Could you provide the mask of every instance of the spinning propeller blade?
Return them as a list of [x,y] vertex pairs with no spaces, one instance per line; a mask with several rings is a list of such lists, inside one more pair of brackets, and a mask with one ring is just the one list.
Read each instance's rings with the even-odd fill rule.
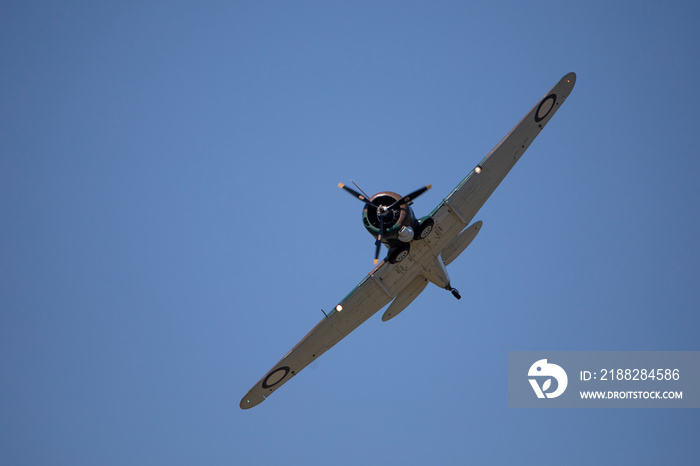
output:
[[405,203],[408,203],[414,200],[422,194],[424,193],[432,187],[432,185],[427,185],[409,194],[401,199],[397,201],[387,209],[390,210],[396,207]]
[[343,189],[361,201],[369,205],[375,206],[374,205],[368,198],[356,191],[351,188],[348,187],[342,183],[339,183],[338,186],[339,188]]
[[378,260],[382,242],[382,239],[384,235],[384,216],[380,216],[380,230],[379,234],[375,243],[376,246],[374,262],[375,266],[378,262]]

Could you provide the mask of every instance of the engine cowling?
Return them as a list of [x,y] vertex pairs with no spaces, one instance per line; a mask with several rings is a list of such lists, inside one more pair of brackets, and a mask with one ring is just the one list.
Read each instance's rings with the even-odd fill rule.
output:
[[[413,228],[415,223],[415,217],[412,210],[406,202],[392,209],[393,210],[384,216],[384,227],[385,233],[382,241],[389,245],[397,241],[400,241],[399,232],[403,227]],[[376,194],[370,198],[371,202],[379,208],[366,204],[365,205],[362,212],[363,224],[370,234],[375,238],[379,235],[380,225],[378,210],[383,208],[387,208],[403,198],[402,196],[394,192],[387,191]],[[409,241],[414,238],[412,236],[402,241]]]
[[424,186],[404,196],[391,192],[381,192],[368,199],[366,195],[339,182],[338,187],[344,190],[365,204],[363,211],[363,224],[370,234],[376,238],[374,263],[377,265],[382,243],[389,247],[387,259],[391,264],[400,262],[409,254],[411,241],[424,239],[432,230],[433,224],[433,218],[425,217],[418,221],[410,207],[411,203],[419,196],[431,188],[431,184]]

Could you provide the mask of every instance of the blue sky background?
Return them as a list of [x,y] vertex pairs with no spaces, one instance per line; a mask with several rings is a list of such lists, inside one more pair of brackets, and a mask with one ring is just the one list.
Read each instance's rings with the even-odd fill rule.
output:
[[[697,144],[700,6],[689,2],[114,2],[5,2],[0,11],[0,464],[145,464],[539,464],[555,460],[569,464],[697,464],[700,418],[697,410],[517,410],[507,408],[507,353],[516,350],[699,350],[700,256],[700,151]],[[369,193],[386,189],[406,193],[430,182],[434,187],[413,205],[417,215],[427,214],[565,73],[579,75],[572,95],[477,216],[485,225],[471,247],[449,267],[453,284],[463,293],[461,302],[432,285],[398,318],[383,324],[380,312],[254,410],[239,410],[240,398],[335,304],[372,269],[373,241],[360,224],[361,205],[335,186],[353,179]]]

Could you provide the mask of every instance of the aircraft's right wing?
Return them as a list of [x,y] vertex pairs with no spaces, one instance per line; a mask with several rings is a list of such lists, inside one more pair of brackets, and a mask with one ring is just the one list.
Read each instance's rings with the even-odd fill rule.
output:
[[421,264],[430,257],[431,249],[427,242],[419,241],[406,259],[396,264],[391,264],[384,260],[373,270],[291,350],[248,391],[239,404],[242,409],[248,409],[259,404],[308,365],[345,337],[379,310],[390,302],[423,270]]
[[574,86],[576,79],[575,73],[569,73],[561,79],[471,172],[456,187],[431,214],[435,222],[435,227],[439,235],[448,238],[452,238],[465,228],[536,137],[568,97]]

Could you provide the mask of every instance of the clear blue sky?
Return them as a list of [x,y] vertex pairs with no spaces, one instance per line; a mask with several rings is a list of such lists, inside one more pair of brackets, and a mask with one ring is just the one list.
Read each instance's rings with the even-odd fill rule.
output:
[[[698,6],[691,2],[199,2],[6,2],[0,8],[0,461],[6,465],[146,464],[540,464],[555,461],[570,464],[695,464],[700,455],[698,410],[519,410],[507,408],[507,353],[516,350],[700,350],[700,192]],[[579,81],[569,99],[481,211],[482,232],[449,271],[462,300],[432,286],[397,318],[385,324],[376,315],[261,405],[243,412],[238,401],[300,338],[372,268],[373,242],[360,223],[361,205],[335,186],[354,179],[364,190],[408,192],[429,183],[434,187],[413,205],[419,216],[429,212],[564,74],[575,70]]]

